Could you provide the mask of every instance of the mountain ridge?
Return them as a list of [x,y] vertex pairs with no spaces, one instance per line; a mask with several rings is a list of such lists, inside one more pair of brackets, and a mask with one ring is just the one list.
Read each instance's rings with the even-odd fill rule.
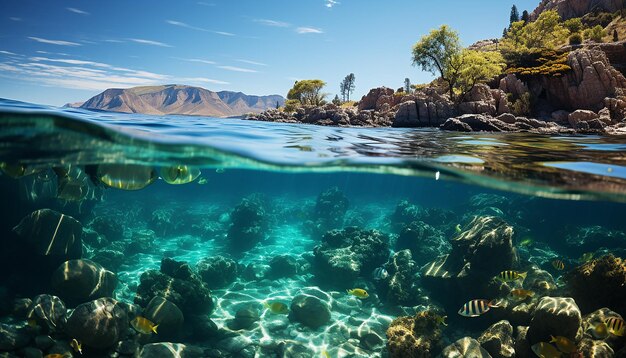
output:
[[64,106],[68,107],[116,112],[161,115],[166,115],[170,114],[203,116],[226,117],[239,116],[249,113],[258,113],[285,103],[285,98],[279,95],[269,95],[265,96],[249,95],[242,92],[224,91],[214,92],[201,87],[175,84],[144,86],[125,88],[111,88],[104,91],[82,103],[69,103]]

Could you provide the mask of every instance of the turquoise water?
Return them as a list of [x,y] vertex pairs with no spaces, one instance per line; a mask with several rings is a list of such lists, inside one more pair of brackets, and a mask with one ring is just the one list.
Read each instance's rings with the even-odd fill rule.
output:
[[[456,313],[467,301],[484,298],[508,302],[505,307],[536,303],[545,297],[573,297],[584,316],[603,306],[625,315],[623,287],[590,299],[578,291],[573,276],[580,266],[608,256],[626,257],[626,138],[587,136],[541,136],[525,134],[453,133],[425,130],[322,127],[182,116],[159,117],[51,108],[4,100],[0,102],[1,221],[0,332],[15,339],[0,339],[0,350],[20,356],[30,347],[45,353],[78,354],[67,345],[75,338],[82,342],[84,356],[131,356],[153,342],[169,342],[168,347],[191,356],[278,357],[342,357],[389,356],[386,330],[395,318],[426,311],[448,317],[432,357],[447,345],[465,336],[476,338],[490,325],[503,318],[520,327],[530,324],[526,318],[496,309],[473,320]],[[81,306],[101,297],[113,297],[127,318],[98,325],[90,315],[79,316]],[[159,324],[159,334],[139,334],[130,322],[138,314]],[[495,285],[493,278],[506,269],[529,273],[526,281]],[[467,277],[455,262],[440,263],[445,254],[457,255],[463,249]],[[66,308],[54,319],[49,296],[35,298],[43,293],[58,296]],[[516,288],[532,290],[534,296],[524,301],[511,300],[510,291]],[[54,343],[44,347],[35,342],[36,336],[50,336]],[[367,290],[367,298],[345,292],[355,288]],[[285,310],[272,310],[263,303],[286,304]],[[472,250],[458,243],[464,240],[475,242]],[[494,252],[480,245],[491,239]],[[38,316],[37,302],[47,314]],[[615,352],[624,341],[616,341]]]

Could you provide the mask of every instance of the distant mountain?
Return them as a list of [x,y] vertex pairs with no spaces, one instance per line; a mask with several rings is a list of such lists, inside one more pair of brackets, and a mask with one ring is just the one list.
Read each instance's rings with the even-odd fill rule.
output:
[[258,113],[285,103],[285,99],[281,95],[258,96],[247,95],[243,93],[226,91],[215,92],[202,88],[183,85],[163,85],[161,86],[147,86],[124,89],[108,89],[83,103],[69,104],[65,106],[70,107],[128,113],[136,113],[161,115],[166,114],[189,115],[222,117],[239,116],[248,113]]
[[593,12],[608,12],[612,13],[625,8],[626,4],[625,0],[542,0],[538,7],[531,13],[531,19],[536,19],[542,12],[550,10],[556,10],[563,20],[583,16]]

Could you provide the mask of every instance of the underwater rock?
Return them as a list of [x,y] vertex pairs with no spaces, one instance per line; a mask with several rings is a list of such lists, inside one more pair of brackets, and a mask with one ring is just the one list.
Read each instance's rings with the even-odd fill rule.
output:
[[36,348],[31,347],[27,347],[20,350],[20,355],[25,358],[42,358],[44,353],[40,350]]
[[[234,355],[239,356],[247,357],[244,351],[245,349],[253,344],[252,340],[246,336],[240,335],[233,335],[220,340],[217,344],[218,347]],[[251,357],[255,357],[253,353]]]
[[491,358],[492,356],[482,347],[478,341],[470,337],[465,337],[458,340],[452,344],[444,348],[441,354],[441,358]]
[[136,358],[201,358],[205,357],[203,349],[178,343],[162,342],[160,343],[153,343],[144,345]]
[[94,218],[87,226],[88,228],[105,237],[108,242],[115,241],[124,239],[124,228],[123,224],[119,220],[119,219],[112,216],[107,216],[99,215]]
[[571,295],[584,312],[588,312],[603,307],[609,307],[618,312],[626,312],[626,260],[611,255],[607,255],[581,265],[570,272],[566,276],[567,287]]
[[267,273],[267,277],[271,279],[281,278],[286,277],[292,277],[298,273],[298,264],[296,260],[293,256],[287,255],[280,255],[274,257],[270,260],[269,267],[270,267]]
[[23,218],[20,222],[13,230],[20,236],[35,247],[36,254],[47,256],[55,256],[65,258],[65,260],[81,258],[82,252],[82,246],[81,237],[83,228],[80,222],[70,216],[48,209],[40,209]]
[[114,250],[105,249],[101,250],[97,250],[91,260],[100,264],[107,269],[114,272],[118,271],[118,270],[124,262],[126,257],[122,252]]
[[622,316],[608,308],[602,308],[582,317],[583,324],[582,324],[584,335],[584,339],[600,340],[609,345],[612,350],[617,351],[626,346],[626,341],[621,337],[610,334],[607,332],[598,332],[595,328],[599,325],[604,323],[608,318],[622,318]]
[[137,304],[144,307],[156,296],[160,296],[177,305],[187,317],[190,314],[201,314],[211,312],[214,306],[210,291],[198,277],[195,273],[192,272],[187,264],[164,258],[162,261],[161,271],[151,270],[145,271],[140,277],[140,281],[134,301]]
[[614,350],[606,342],[594,340],[588,338],[584,338],[578,345],[578,352],[582,357],[587,358],[597,358],[614,357]]
[[342,227],[345,215],[349,206],[349,202],[344,193],[340,191],[338,187],[333,187],[319,194],[316,201],[314,216],[316,222],[323,231],[334,229]]
[[422,311],[411,317],[406,316],[397,318],[390,324],[386,332],[387,340],[387,347],[390,358],[412,358],[433,357],[442,349],[441,338],[442,334],[439,321],[437,315],[429,311]]
[[110,347],[116,343],[129,326],[129,320],[127,312],[119,302],[111,298],[99,298],[99,299],[79,305],[76,308],[67,319],[66,330],[67,335],[81,341],[85,346],[97,349],[102,349]]
[[201,341],[206,341],[207,339],[211,339],[219,335],[220,333],[219,327],[206,315],[187,315],[185,319],[186,325],[185,323],[186,332],[185,336],[192,340]]
[[235,330],[247,330],[252,328],[257,321],[259,321],[259,309],[250,305],[245,307],[238,309],[235,315],[234,319],[228,322],[228,328]]
[[158,330],[158,340],[174,340],[179,338],[180,336],[184,321],[184,317],[182,311],[173,303],[162,297],[157,296],[150,300],[144,311],[144,316],[155,324],[159,325]]
[[83,228],[82,237],[81,235],[81,240],[84,244],[93,249],[100,249],[106,247],[111,243],[105,237],[94,231],[88,228]]
[[475,217],[471,223],[466,226],[467,230],[461,233],[451,241],[452,251],[423,267],[422,271],[424,284],[440,300],[455,306],[461,304],[452,293],[457,292],[464,292],[464,296],[471,297],[479,297],[488,295],[488,280],[504,270],[509,270],[515,266],[516,256],[512,245],[513,227],[508,224],[501,218],[492,216]]
[[525,289],[532,290],[536,296],[548,296],[556,290],[557,286],[555,281],[553,277],[548,271],[542,270],[537,267],[533,265],[534,266],[527,270],[527,275],[523,283]]
[[391,222],[396,228],[400,229],[409,224],[415,221],[419,221],[422,217],[424,210],[418,206],[411,204],[408,201],[404,200],[398,203],[394,211],[390,217]]
[[579,341],[582,336],[582,319],[580,310],[572,298],[552,297],[543,297],[535,309],[527,334],[527,339],[531,346],[540,342],[550,342],[550,336],[563,336],[575,342]]
[[124,251],[126,254],[131,255],[139,253],[153,253],[155,246],[156,235],[154,231],[149,229],[145,229],[133,232],[131,241],[128,245]]
[[65,323],[67,310],[65,304],[59,297],[43,294],[44,295],[39,295],[34,298],[28,308],[26,316],[27,320],[32,320],[39,326],[46,329],[49,332],[57,332],[62,330]]
[[445,238],[443,233],[439,230],[421,221],[413,221],[401,230],[396,243],[396,250],[410,249],[413,256],[413,258],[420,267],[431,261],[433,257],[437,257],[446,252],[449,252],[451,247],[449,242]]
[[258,243],[264,240],[266,236],[267,219],[264,207],[260,199],[254,198],[244,198],[240,204],[236,206],[230,215],[231,223],[227,236],[232,249],[237,253],[251,249]]
[[402,250],[394,254],[383,267],[387,270],[390,276],[376,284],[380,297],[385,301],[392,304],[410,305],[415,303],[419,296],[420,292],[419,287],[416,283],[416,277],[418,273],[418,266],[412,259],[412,255],[410,250]]
[[328,305],[316,297],[305,295],[299,295],[294,297],[291,303],[289,316],[289,320],[301,323],[306,326],[315,329],[324,325],[330,321],[331,315]]
[[139,343],[133,340],[128,339],[126,340],[119,341],[115,348],[115,352],[116,352],[122,355],[133,356],[133,357],[139,353],[141,347]]
[[117,278],[115,274],[105,269],[98,263],[85,259],[65,261],[52,275],[52,288],[60,297],[71,305],[75,305],[99,298],[104,297],[112,297],[113,292],[117,284]]
[[322,238],[322,244],[315,247],[314,252],[315,258],[313,264],[316,278],[325,284],[344,288],[352,284],[355,279],[360,276],[368,277],[374,269],[382,265],[387,259],[389,255],[388,236],[376,230],[365,230],[354,227],[349,227],[342,230],[333,230],[326,233]]
[[30,330],[26,327],[19,328],[13,325],[2,323],[0,323],[0,351],[12,351],[21,348],[25,346],[30,342],[32,338],[32,334]]
[[203,259],[198,262],[197,267],[198,274],[209,289],[217,289],[226,287],[236,280],[238,273],[238,265],[236,261],[222,256],[216,256],[212,257],[208,257]]
[[45,351],[47,350],[55,344],[55,340],[51,337],[48,335],[39,335],[35,337],[34,342],[36,347],[40,349]]
[[513,346],[514,342],[512,337],[513,333],[513,326],[507,321],[503,320],[496,323],[491,326],[481,334],[479,338],[477,339],[481,346],[494,358],[508,358],[515,357],[515,351]]

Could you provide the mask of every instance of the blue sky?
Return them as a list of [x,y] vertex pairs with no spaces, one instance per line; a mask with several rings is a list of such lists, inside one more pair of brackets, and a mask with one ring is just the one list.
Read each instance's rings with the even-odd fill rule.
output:
[[339,91],[339,82],[352,71],[356,77],[356,88],[353,98],[359,98],[371,88],[383,85],[394,88],[401,87],[406,76],[414,83],[427,82],[433,77],[411,66],[411,46],[432,28],[447,24],[458,30],[465,46],[481,39],[499,37],[507,24],[511,4],[532,12],[539,0],[475,0],[206,0],[200,1],[112,0],[106,1],[0,0],[0,97],[53,105],[85,100],[107,88],[121,88],[143,85],[174,83],[196,85],[212,90],[228,90],[260,95],[285,94],[297,79],[319,78],[327,82],[326,92],[333,96]]

